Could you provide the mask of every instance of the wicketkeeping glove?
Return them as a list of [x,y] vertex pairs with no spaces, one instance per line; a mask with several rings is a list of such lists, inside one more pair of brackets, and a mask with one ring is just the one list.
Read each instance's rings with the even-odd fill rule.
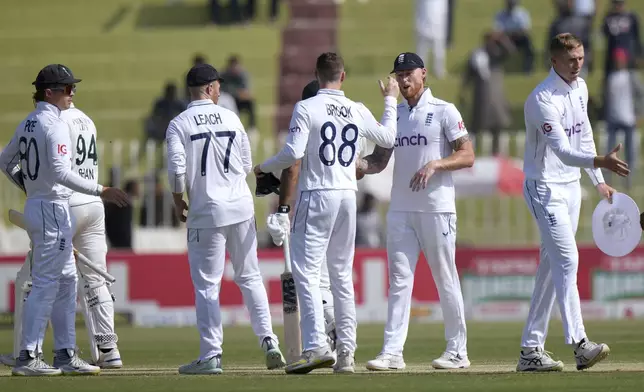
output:
[[275,213],[269,215],[267,221],[267,228],[276,246],[282,246],[284,240],[290,229],[290,222],[288,214],[284,213]]
[[275,176],[271,173],[263,173],[256,176],[256,186],[255,195],[258,197],[262,197],[268,195],[272,193],[279,195],[280,180]]

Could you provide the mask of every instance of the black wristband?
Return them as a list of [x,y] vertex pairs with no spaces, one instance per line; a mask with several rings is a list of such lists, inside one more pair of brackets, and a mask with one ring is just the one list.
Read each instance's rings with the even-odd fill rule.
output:
[[280,205],[277,210],[279,214],[280,213],[286,213],[286,214],[290,212],[290,206],[288,205]]

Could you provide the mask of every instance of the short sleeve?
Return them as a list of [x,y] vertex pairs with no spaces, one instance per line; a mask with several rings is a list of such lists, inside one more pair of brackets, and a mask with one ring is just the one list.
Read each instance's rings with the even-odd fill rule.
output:
[[445,135],[449,142],[452,142],[462,137],[467,135],[468,133],[461,115],[457,108],[452,103],[446,106],[444,111],[442,128]]

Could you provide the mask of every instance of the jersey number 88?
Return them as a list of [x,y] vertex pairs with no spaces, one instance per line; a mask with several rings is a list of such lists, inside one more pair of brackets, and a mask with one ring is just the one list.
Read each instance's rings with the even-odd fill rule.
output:
[[[342,167],[347,167],[353,162],[356,151],[356,143],[358,139],[358,127],[354,124],[348,124],[343,127],[340,133],[342,142],[336,151],[335,141],[337,134],[336,125],[329,121],[323,124],[320,132],[322,143],[319,148],[319,156],[322,163],[327,166],[331,166],[335,164],[336,158]],[[350,156],[348,160],[344,160],[343,153],[348,147],[350,150]],[[329,160],[325,155],[325,148],[330,147],[331,151],[331,156]],[[330,135],[326,134],[328,129],[330,129]],[[351,140],[347,137],[351,135]]]

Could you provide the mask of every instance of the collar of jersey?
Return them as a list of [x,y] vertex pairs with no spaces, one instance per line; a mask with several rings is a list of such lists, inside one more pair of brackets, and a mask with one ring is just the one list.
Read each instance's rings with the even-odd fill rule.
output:
[[410,107],[406,100],[405,103],[410,111],[423,105],[427,103],[434,98],[432,93],[429,87],[425,87],[425,89],[418,102],[416,106],[414,107]]
[[343,91],[342,90],[328,89],[320,89],[317,94],[323,94],[334,95],[343,96],[345,95]]
[[197,100],[193,101],[188,104],[188,108],[195,106],[209,105],[212,104],[214,105],[214,103],[212,100],[208,99],[205,99],[201,100]]
[[579,87],[579,81],[577,80],[571,85],[569,84],[560,76],[554,71],[554,68],[551,68],[550,72],[549,77],[552,81],[552,82],[558,90],[561,90],[565,92],[569,92]]
[[39,101],[36,106],[39,111],[48,111],[53,113],[57,116],[60,116],[61,111],[58,107],[54,105],[44,101]]

